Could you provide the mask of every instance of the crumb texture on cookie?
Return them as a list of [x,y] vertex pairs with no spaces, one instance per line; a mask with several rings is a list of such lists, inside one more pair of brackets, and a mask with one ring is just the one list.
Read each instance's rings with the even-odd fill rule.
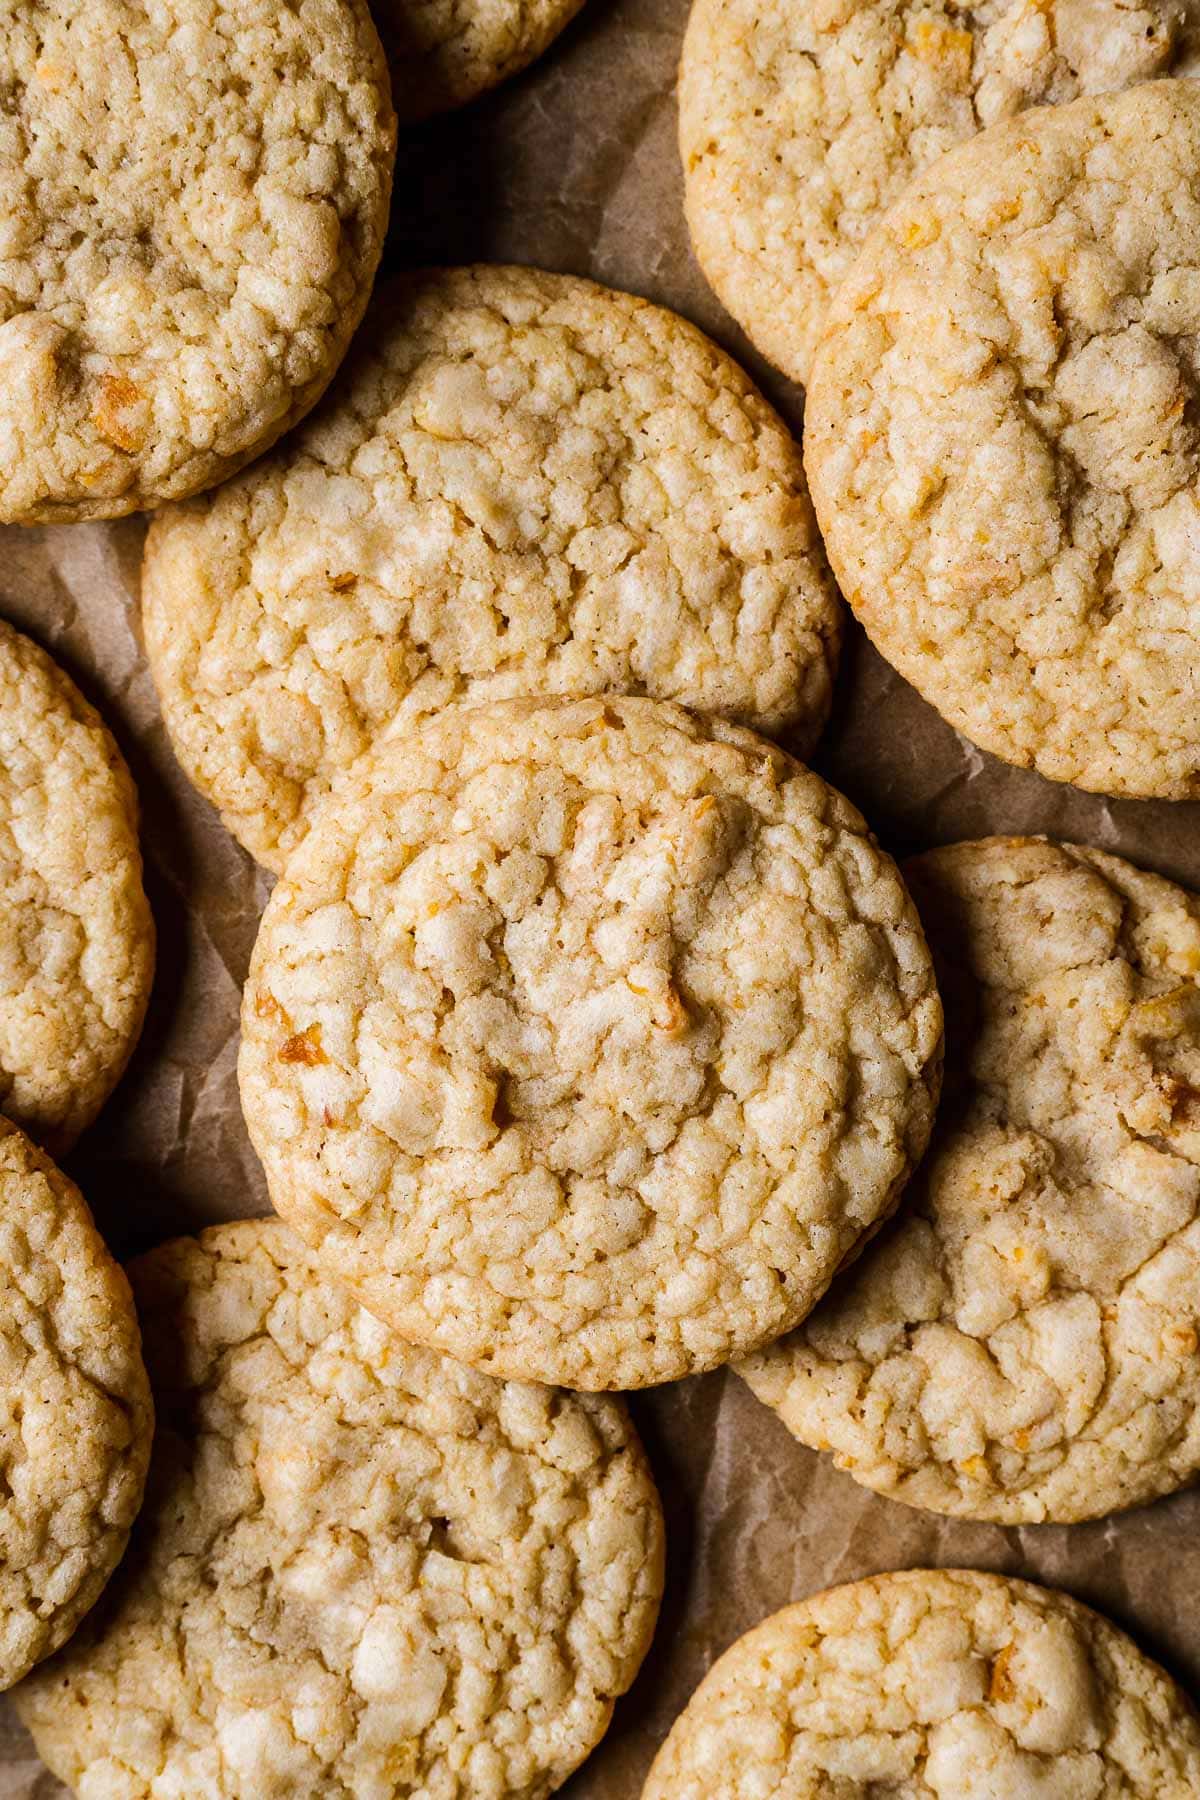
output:
[[45,651],[0,620],[0,1108],[55,1154],[65,1151],[95,1116],[123,1070],[142,1024],[153,971],[154,928],[142,883],[136,794],[117,747],[97,714]]
[[402,730],[451,701],[610,691],[651,693],[773,732],[785,730],[800,754],[811,747],[828,709],[841,610],[816,530],[797,443],[730,358],[675,314],[577,278],[501,266],[430,272],[392,284],[375,302],[364,340],[317,417],[274,456],[208,497],[159,515],[149,535],[142,587],[146,643],[168,726],[184,767],[258,859],[280,870],[336,776],[390,725]]
[[112,517],[212,483],[272,440],[311,405],[327,382],[364,307],[386,229],[395,130],[383,52],[362,0],[30,0],[5,8],[0,30],[5,69],[0,155],[5,205],[0,224],[0,519],[10,523]]
[[123,1552],[141,1498],[150,1451],[153,1414],[133,1303],[125,1277],[106,1249],[79,1191],[14,1125],[0,1118],[0,1493],[0,1687],[7,1688],[62,1643],[93,1604]]
[[431,1794],[450,1800],[537,1800],[557,1787],[595,1744],[648,1646],[662,1586],[662,1538],[657,1493],[622,1404],[492,1380],[397,1338],[322,1275],[300,1241],[275,1220],[219,1227],[163,1247],[131,1266],[160,1420],[147,1498],[126,1562],[102,1606],[64,1653],[19,1690],[18,1708],[48,1764],[78,1795],[140,1800],[357,1800]]
[[794,380],[805,382],[831,297],[873,225],[921,170],[983,128],[1038,103],[1061,103],[1193,66],[1197,53],[1200,9],[1195,0],[988,0],[969,6],[954,0],[694,0],[680,71],[680,138],[689,228],[700,262],[720,298],[762,351]]
[[899,877],[854,810],[820,779],[750,733],[642,699],[461,707],[380,750],[309,834],[268,903],[245,992],[240,1073],[243,1107],[276,1206],[320,1251],[324,1265],[405,1335],[496,1372],[590,1388],[640,1386],[717,1364],[776,1335],[807,1312],[850,1247],[885,1214],[927,1138],[940,1053],[940,1008],[920,927]]
[[1088,1518],[1160,1496],[1193,1478],[1200,1460],[1200,901],[1173,884],[1099,852],[1037,840],[990,840],[927,853],[904,867],[932,946],[947,1011],[947,1084],[930,1152],[902,1201],[900,1215],[799,1329],[739,1371],[805,1443],[833,1451],[838,1464],[867,1486],[935,1511],[1014,1523]]
[[401,122],[410,123],[462,105],[526,68],[541,55],[581,8],[583,0],[375,0],[373,9],[391,64],[393,96]]
[[845,1800],[870,1793],[906,1800],[1190,1800],[1200,1789],[1200,1727],[1186,1699],[1169,1677],[1108,1621],[1061,1593],[1014,1580],[962,1570],[912,1570],[835,1588],[777,1613],[735,1643],[714,1666],[673,1728],[651,1770],[642,1800]]
[[1200,86],[1172,79],[1060,108],[1039,108],[953,152],[916,183],[873,235],[836,300],[809,387],[805,447],[813,496],[841,587],[881,651],[958,730],[1005,759],[1096,791],[1178,798],[1200,795],[1195,678],[1200,365]]

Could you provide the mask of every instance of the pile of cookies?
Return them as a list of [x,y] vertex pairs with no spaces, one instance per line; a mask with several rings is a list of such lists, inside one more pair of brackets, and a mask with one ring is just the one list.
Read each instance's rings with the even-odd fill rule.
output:
[[[664,1580],[663,1516],[621,1393],[730,1365],[795,1434],[873,1490],[940,1514],[1012,1524],[1084,1521],[1170,1493],[1200,1473],[1200,900],[1105,852],[1037,837],[968,841],[894,865],[853,807],[805,765],[829,713],[844,595],[888,658],[974,743],[1103,794],[1198,794],[1193,592],[1200,571],[1200,90],[1189,83],[1197,26],[1184,2],[695,0],[680,80],[688,217],[705,271],[767,356],[808,386],[805,451],[731,358],[676,314],[579,278],[501,265],[414,272],[379,282],[398,124],[462,102],[539,54],[579,0],[483,6],[380,0],[376,28],[363,0],[32,0],[3,22],[9,200],[0,259],[0,519],[66,523],[152,509],[141,584],[145,649],[179,763],[274,882],[244,988],[239,1092],[277,1217],[219,1226],[116,1267],[76,1187],[55,1167],[119,1080],[142,1025],[154,964],[132,782],[111,736],[63,670],[0,624],[0,1257],[8,1373],[0,1432],[0,1672],[49,1767],[83,1800],[497,1800],[548,1795],[595,1747],[650,1645]],[[645,1800],[801,1795],[1200,1795],[1200,1723],[1170,1679],[1109,1624],[1064,1595],[969,1571],[913,1570],[834,1589],[772,1617],[721,1657],[661,1749]]]

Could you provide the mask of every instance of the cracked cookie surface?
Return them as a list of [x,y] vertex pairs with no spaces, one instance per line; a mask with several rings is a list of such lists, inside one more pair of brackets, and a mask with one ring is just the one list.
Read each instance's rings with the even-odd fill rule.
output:
[[966,1570],[911,1570],[840,1586],[783,1610],[737,1641],[717,1662],[674,1727],[651,1770],[642,1800],[840,1800],[884,1793],[904,1800],[1186,1800],[1200,1790],[1200,1724],[1175,1682],[1108,1621],[1061,1592]]
[[319,1249],[323,1264],[400,1332],[491,1371],[587,1388],[640,1386],[715,1365],[780,1333],[806,1313],[850,1248],[884,1216],[927,1138],[940,1056],[940,1007],[924,942],[904,886],[854,810],[820,779],[751,733],[642,699],[457,708],[368,758],[292,859],[265,912],[245,992],[240,1076],[244,1113],[277,1209]]
[[0,1514],[0,1687],[8,1687],[63,1643],[96,1600],[122,1554],[142,1496],[153,1426],[152,1408],[131,1294],[124,1275],[107,1250],[76,1187],[10,1122],[0,1118]]
[[578,12],[584,0],[374,0],[373,10],[391,61],[393,94],[400,120],[410,123],[465,104],[518,73],[540,56]]
[[814,500],[841,587],[881,652],[958,730],[1004,759],[1095,791],[1179,798],[1200,795],[1195,697],[1200,443],[1200,88],[1192,81],[1156,81],[1112,97],[1035,110],[951,153],[912,187],[871,238],[836,299],[808,389],[805,454]]
[[135,790],[116,745],[97,714],[52,659],[31,641],[0,620],[0,1108],[55,1154],[64,1152],[97,1114],[122,1072],[141,1028],[153,975],[154,927],[142,884]]
[[823,558],[795,440],[730,359],[677,315],[586,281],[519,268],[478,267],[428,273],[394,284],[376,301],[365,337],[323,409],[283,450],[211,496],[161,514],[149,533],[143,580],[144,636],[168,726],[183,766],[255,857],[279,871],[337,776],[390,725],[402,730],[451,701],[556,693],[643,692],[788,735],[806,751],[826,718],[841,606]]
[[6,9],[2,25],[5,103],[0,116],[0,169],[6,201],[0,219],[0,520],[19,523],[114,517],[210,485],[266,446],[311,406],[335,369],[367,299],[386,228],[395,128],[382,49],[362,0],[63,0],[30,0]]
[[947,1012],[947,1084],[929,1154],[901,1202],[899,1216],[797,1332],[739,1369],[803,1442],[826,1450],[862,1484],[922,1508],[1011,1524],[1095,1517],[1175,1490],[1200,1467],[1200,901],[1173,884],[1100,852],[1038,840],[990,840],[933,851],[904,866],[931,943]]
[[805,383],[832,294],[873,226],[918,172],[983,128],[1036,104],[1065,102],[1172,72],[1192,72],[1200,47],[1200,9],[1195,0],[986,0],[976,6],[933,0],[695,0],[684,43],[680,74],[680,138],[689,228],[701,265],[720,298],[766,356],[794,380]]
[[79,1795],[139,1800],[360,1800],[418,1794],[449,1800],[546,1796],[600,1739],[650,1640],[662,1586],[662,1535],[657,1493],[622,1404],[491,1379],[399,1339],[322,1275],[313,1256],[278,1220],[221,1226],[163,1247],[130,1266],[160,1419],[146,1501],[124,1565],[102,1606],[64,1653],[20,1689],[17,1706],[49,1766]]

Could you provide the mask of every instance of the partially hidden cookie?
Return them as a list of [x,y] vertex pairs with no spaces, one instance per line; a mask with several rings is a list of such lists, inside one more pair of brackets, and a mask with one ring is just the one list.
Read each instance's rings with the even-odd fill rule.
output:
[[231,485],[157,517],[148,539],[143,580],[144,634],[167,725],[184,767],[254,856],[279,871],[337,776],[389,726],[401,731],[451,701],[621,690],[674,700],[788,737],[803,754],[813,743],[828,709],[841,612],[807,497],[799,447],[728,356],[675,314],[584,280],[514,267],[473,267],[402,278],[382,293],[337,389],[304,431]]
[[240,1083],[245,1116],[276,1207],[318,1250],[321,1265],[404,1335],[492,1372],[586,1388],[633,1388],[713,1366],[778,1335],[807,1312],[851,1248],[886,1215],[927,1138],[940,1058],[940,1008],[921,931],[898,875],[852,808],[813,774],[745,731],[648,701],[621,699],[452,709],[411,737],[386,744],[320,818],[271,895],[244,995]]
[[895,1795],[902,1800],[1190,1800],[1200,1789],[1200,1725],[1189,1702],[1168,1675],[1107,1620],[1060,1592],[972,1570],[915,1570],[878,1576],[827,1591],[775,1614],[737,1641],[716,1663],[673,1728],[653,1766],[641,1800],[834,1800],[835,1796]]
[[222,478],[270,443],[312,405],[333,373],[365,306],[386,229],[395,134],[386,63],[363,0],[25,0],[0,21],[5,103],[0,121],[0,168],[6,200],[0,227],[0,521],[12,523],[110,518],[190,493]]
[[133,1303],[125,1277],[106,1249],[79,1190],[14,1125],[0,1118],[0,1543],[0,1688],[7,1688],[66,1640],[95,1601],[120,1558],[141,1502],[154,1419]]
[[1006,760],[1098,792],[1184,798],[1200,795],[1200,731],[1194,702],[1200,373],[1200,85],[1162,80],[1107,98],[1036,110],[947,155],[912,187],[871,238],[836,299],[808,389],[805,461],[832,564],[845,594],[880,650],[959,731]]
[[863,1485],[933,1511],[1010,1523],[1081,1520],[1158,1497],[1195,1477],[1200,1457],[1200,901],[1171,883],[1097,851],[1032,839],[991,839],[927,853],[904,867],[930,940],[947,1009],[947,1081],[932,1148],[902,1201],[899,1216],[796,1333],[743,1365],[740,1372],[804,1443],[826,1450]]
[[130,1266],[160,1418],[146,1500],[127,1558],[103,1603],[66,1651],[20,1688],[16,1703],[44,1759],[81,1799],[164,1800],[203,1795],[209,1800],[450,1794],[536,1800],[556,1789],[599,1739],[648,1647],[664,1573],[661,1516],[651,1474],[622,1404],[492,1380],[397,1338],[323,1275],[312,1256],[278,1220],[218,1226],[155,1251]]
[[1059,103],[1195,67],[1200,44],[1200,11],[1195,0],[986,0],[968,7],[955,0],[694,0],[683,48],[680,76],[680,136],[688,226],[701,266],[720,298],[764,354],[795,381],[806,382],[831,297],[872,227],[912,180],[938,157],[983,128],[1041,102]]
[[136,792],[108,729],[55,662],[35,644],[0,620],[0,1108],[55,1154],[65,1151],[96,1115],[124,1069],[143,1022],[154,964],[154,927],[142,884]]
[[465,104],[518,73],[540,56],[581,8],[583,0],[374,0],[373,11],[390,58],[394,101],[401,121],[409,124]]

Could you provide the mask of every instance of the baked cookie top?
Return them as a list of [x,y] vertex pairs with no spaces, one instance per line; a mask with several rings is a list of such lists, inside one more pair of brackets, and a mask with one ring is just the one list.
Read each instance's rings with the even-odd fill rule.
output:
[[142,1497],[154,1416],[129,1286],[104,1245],[78,1189],[12,1123],[0,1118],[0,1572],[0,1687],[7,1688],[67,1639],[96,1599],[121,1556]]
[[716,1663],[675,1725],[652,1768],[642,1800],[823,1800],[880,1792],[904,1800],[987,1800],[999,1796],[1070,1800],[1185,1800],[1200,1790],[1200,1728],[1188,1702],[1170,1678],[1113,1625],[1066,1595],[1019,1581],[962,1570],[911,1570],[840,1586],[783,1610],[737,1641]]
[[973,6],[952,0],[695,0],[684,42],[680,76],[680,138],[689,229],[702,268],[718,295],[765,355],[793,379],[805,383],[831,297],[871,228],[919,171],[982,128],[1040,102],[1063,102],[1193,66],[1199,46],[1197,0],[1036,0],[987,0]]
[[852,808],[817,777],[750,733],[649,701],[625,699],[459,708],[380,749],[315,826],[270,897],[245,988],[240,1076],[244,1113],[276,1206],[319,1250],[321,1264],[402,1333],[492,1372],[586,1388],[632,1388],[712,1366],[776,1336],[808,1311],[854,1243],[886,1214],[928,1135],[940,1050],[940,1008],[920,927],[898,875]]
[[579,10],[583,0],[375,0],[374,13],[390,57],[395,105],[402,122],[410,123],[462,105],[526,68],[541,55]]
[[1200,89],[1192,81],[1157,81],[1118,95],[1034,111],[950,153],[912,187],[871,238],[836,299],[809,386],[805,447],[813,496],[840,585],[882,652],[958,730],[1005,759],[1096,791],[1180,798],[1200,794],[1194,676],[1200,550],[1196,533],[1200,313]]
[[109,730],[59,667],[36,645],[0,620],[0,1107],[49,1149],[61,1154],[95,1116],[123,1070],[141,1028],[154,969],[154,927],[142,884],[135,789]]
[[333,372],[365,305],[386,228],[395,132],[384,58],[364,0],[21,0],[0,21],[5,87],[0,142],[0,522],[114,517],[210,485],[271,442],[312,405]]
[[1170,883],[1099,852],[1037,840],[991,840],[931,852],[904,866],[933,949],[947,1012],[947,1082],[931,1151],[904,1197],[899,1218],[793,1336],[742,1366],[741,1373],[804,1442],[826,1450],[862,1484],[932,1510],[1009,1523],[1090,1518],[1168,1493],[1200,1469],[1200,900]]
[[725,354],[675,314],[577,278],[504,266],[424,273],[389,285],[333,395],[302,433],[229,486],[157,517],[147,543],[143,590],[146,645],[178,756],[242,843],[278,871],[338,775],[391,723],[401,730],[453,700],[486,701],[515,695],[641,691],[793,736],[802,751],[811,747],[828,709],[840,611],[807,495],[799,449],[779,419]]
[[156,1251],[131,1266],[160,1419],[147,1497],[128,1556],[103,1605],[62,1655],[19,1690],[18,1707],[48,1765],[78,1794],[118,1793],[132,1800],[203,1794],[217,1800],[428,1794],[542,1797],[558,1786],[596,1743],[648,1647],[662,1586],[662,1535],[657,1493],[622,1404],[492,1380],[397,1338],[322,1275],[313,1258],[278,1220],[219,1226]]

